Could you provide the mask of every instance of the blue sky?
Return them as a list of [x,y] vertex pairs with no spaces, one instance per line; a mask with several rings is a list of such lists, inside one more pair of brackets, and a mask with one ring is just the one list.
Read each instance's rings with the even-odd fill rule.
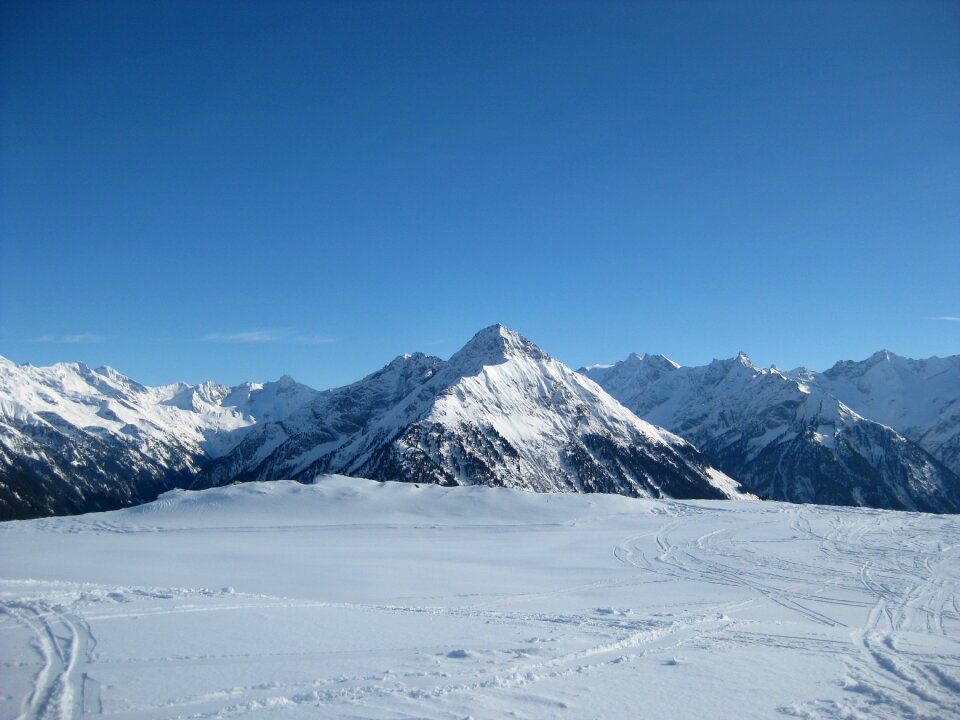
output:
[[418,350],[447,357],[483,326],[503,321],[572,366],[620,359],[632,351],[661,352],[689,365],[746,351],[757,363],[824,368],[839,358],[863,358],[881,347],[914,357],[960,353],[960,4],[952,2],[513,2],[107,2],[59,3],[6,1],[2,5],[0,152],[0,353],[20,363],[72,360],[111,365],[144,382],[274,379],[284,372],[319,388],[352,382],[403,352]]

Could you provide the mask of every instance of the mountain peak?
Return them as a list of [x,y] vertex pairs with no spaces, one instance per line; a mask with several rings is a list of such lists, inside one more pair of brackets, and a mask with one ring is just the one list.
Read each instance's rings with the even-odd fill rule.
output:
[[665,374],[670,373],[680,368],[679,364],[664,355],[641,354],[634,352],[627,356],[626,360],[619,361],[612,365],[597,365],[581,368],[580,372],[606,388],[635,388],[648,385]]
[[843,376],[858,377],[878,366],[905,363],[906,359],[887,349],[881,349],[862,361],[850,360],[841,360],[822,374],[829,378],[837,378]]
[[741,383],[767,372],[756,367],[745,353],[740,352],[735,358],[715,359],[703,368],[703,377],[709,384],[728,383]]
[[106,377],[115,378],[121,377],[126,378],[114,368],[110,366],[106,365],[102,365],[94,369],[96,373]]
[[428,356],[421,352],[415,352],[413,353],[405,353],[397,356],[384,367],[383,370],[391,369],[396,370],[408,367],[418,366],[426,364],[432,364],[437,360],[433,356]]
[[868,363],[875,364],[882,362],[890,362],[900,357],[888,349],[882,349],[872,354],[867,360]]
[[724,359],[715,359],[710,362],[707,368],[713,368],[715,373],[720,372],[726,373],[732,370],[739,370],[743,368],[750,370],[757,370],[753,363],[747,354],[741,350],[736,357]]
[[479,340],[485,341],[498,339],[511,341],[516,340],[525,340],[517,332],[500,323],[496,323],[479,330],[472,339],[471,342]]
[[450,358],[450,364],[461,369],[479,370],[482,366],[501,364],[509,360],[524,357],[540,360],[548,359],[550,357],[538,347],[515,331],[501,324],[496,324],[485,328],[476,333],[473,338]]
[[666,370],[672,370],[681,367],[680,364],[662,354],[656,354],[640,353],[632,352],[625,360],[618,364],[630,366],[644,366]]
[[662,367],[666,369],[677,369],[681,367],[680,364],[668,357],[662,354],[658,354],[656,355],[645,355],[645,359],[659,367]]

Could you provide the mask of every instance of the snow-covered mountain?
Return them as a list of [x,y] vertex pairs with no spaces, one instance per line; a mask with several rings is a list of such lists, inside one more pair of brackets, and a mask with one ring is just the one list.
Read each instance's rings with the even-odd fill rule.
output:
[[107,367],[92,369],[81,363],[62,363],[47,367],[18,365],[0,356],[0,518],[23,517],[114,508],[144,502],[169,489],[187,485],[210,459],[229,451],[256,422],[281,418],[315,398],[317,392],[286,377],[268,384],[248,383],[232,388],[208,382],[193,387],[182,383],[159,387],[144,386]]
[[595,366],[581,370],[642,418],[667,428],[696,444],[706,456],[750,490],[768,499],[941,512],[960,512],[960,478],[917,444],[883,424],[869,420],[823,389],[773,369],[757,368],[742,352],[737,358],[715,361],[703,367],[682,367],[663,356],[633,355],[612,366]]
[[887,350],[883,350],[862,361],[841,361],[823,373],[803,369],[792,371],[790,375],[811,387],[829,393],[864,416],[893,428],[920,445],[956,473],[960,475],[960,355],[915,360],[899,356]]
[[719,498],[737,495],[736,483],[708,465],[693,445],[636,417],[593,382],[556,361],[520,335],[498,324],[482,330],[447,361],[419,354],[400,356],[381,370],[352,385],[324,393],[282,421],[257,425],[234,449],[201,472],[196,486],[219,485],[236,480],[311,479],[320,473],[334,472],[377,479],[457,485],[494,485],[542,491],[608,492],[647,497]]
[[109,509],[148,501],[172,487],[210,487],[236,481],[288,478],[306,480],[329,471],[378,479],[445,484],[486,484],[546,491],[604,492],[653,497],[714,498],[738,495],[737,479],[747,490],[771,499],[960,513],[960,356],[914,361],[883,351],[860,363],[843,362],[823,373],[757,368],[745,356],[687,369],[663,356],[633,355],[613,366],[592,366],[577,374],[516,333],[498,325],[483,330],[447,361],[417,353],[400,356],[381,370],[349,386],[319,393],[286,377],[271,383],[144,386],[107,367],[92,369],[78,362],[36,367],[0,358],[0,519]]

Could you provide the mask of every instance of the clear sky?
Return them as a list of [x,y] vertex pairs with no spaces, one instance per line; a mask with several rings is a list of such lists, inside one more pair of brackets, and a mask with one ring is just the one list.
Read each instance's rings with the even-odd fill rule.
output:
[[838,359],[860,359],[883,347],[913,357],[960,353],[960,7],[958,2],[362,2],[57,2],[3,0],[0,60],[0,353],[20,363],[72,360],[111,365],[143,382],[272,380],[285,372],[317,388],[352,382],[401,353],[418,350],[447,357],[483,326],[502,321],[571,366],[622,359],[631,351],[664,353],[687,365],[746,351],[758,363],[825,368]]

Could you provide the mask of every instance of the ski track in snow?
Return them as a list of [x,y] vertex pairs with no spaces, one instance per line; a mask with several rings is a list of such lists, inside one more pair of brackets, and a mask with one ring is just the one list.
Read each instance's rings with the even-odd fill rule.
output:
[[[21,683],[6,684],[0,716],[12,718],[218,718],[282,713],[291,717],[576,717],[692,716],[704,701],[717,717],[888,718],[960,718],[960,520],[947,516],[774,504],[633,501],[637,512],[613,513],[587,509],[592,501],[584,497],[581,518],[530,518],[529,525],[476,522],[457,528],[454,518],[352,523],[330,509],[316,523],[285,528],[228,522],[190,528],[164,522],[165,505],[155,508],[156,525],[138,525],[142,511],[6,525],[1,544],[41,560],[31,544],[43,535],[66,553],[78,532],[103,550],[142,536],[147,543],[184,542],[191,548],[229,536],[243,551],[315,540],[322,547],[338,538],[382,533],[398,547],[369,545],[374,567],[423,562],[408,551],[427,539],[450,544],[463,578],[403,584],[388,601],[327,601],[315,587],[303,598],[234,590],[83,583],[55,578],[19,580],[7,573],[7,553],[0,569],[0,670]],[[494,542],[499,550],[544,543],[543,554],[493,557],[508,568],[507,576],[488,579],[465,548],[476,542]],[[790,679],[761,689],[747,701],[734,671],[725,677],[727,663],[745,662],[761,676],[782,666]],[[590,560],[592,572],[558,572],[517,584],[515,576],[568,566],[548,549],[565,540],[578,543],[577,564]],[[333,554],[323,565],[345,572],[371,558]],[[700,702],[695,696],[704,679],[722,683],[720,693]],[[203,643],[173,641],[169,634],[196,632],[210,632]],[[813,673],[799,698],[791,680]],[[655,704],[652,687],[661,688],[672,705]],[[298,635],[316,632],[318,642],[298,642]],[[273,628],[264,634],[250,622]],[[70,559],[48,567],[66,569]]]
[[[860,522],[845,523],[835,518],[828,533],[815,535],[801,514],[794,525],[816,539],[822,554],[860,563],[858,577],[863,589],[875,599],[864,625],[850,633],[860,653],[849,658],[849,673],[844,686],[854,694],[854,699],[812,712],[804,712],[803,716],[873,716],[924,718],[960,717],[960,653],[945,655],[910,652],[898,646],[898,638],[906,633],[948,637],[945,621],[959,621],[956,553],[952,554],[950,570],[954,577],[937,576],[930,559],[938,556],[922,543],[928,532],[921,516],[909,515],[891,527],[881,523],[880,517],[864,517]],[[881,548],[872,540],[893,530],[893,544],[888,539]],[[933,561],[937,564],[947,564],[945,559]],[[957,640],[950,644],[955,650]]]
[[32,636],[32,644],[40,656],[43,664],[36,676],[29,696],[25,700],[19,718],[73,718],[83,715],[86,675],[82,668],[86,666],[94,643],[88,625],[83,619],[60,606],[51,606],[42,601],[0,601],[0,610],[16,622],[28,628]]

